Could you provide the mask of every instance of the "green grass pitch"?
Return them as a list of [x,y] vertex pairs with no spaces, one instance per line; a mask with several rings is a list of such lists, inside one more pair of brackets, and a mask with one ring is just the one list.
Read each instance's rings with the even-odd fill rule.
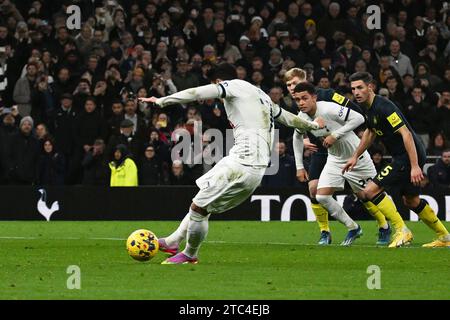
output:
[[[431,240],[434,235],[423,223],[408,223],[415,236],[414,242],[410,247],[397,249],[377,248],[375,244],[377,231],[375,221],[361,222],[364,234],[351,248],[337,246],[345,236],[345,228],[335,222],[331,222],[334,244],[327,247],[317,246],[318,232],[316,222],[227,222],[211,221],[209,235],[201,250],[198,265],[159,265],[166,255],[159,253],[153,260],[144,263],[133,260],[126,254],[125,239],[135,229],[143,228],[151,230],[159,236],[165,236],[177,226],[178,222],[135,221],[123,222],[0,222],[0,299],[234,299],[450,299],[450,248],[430,249],[421,248],[420,245]],[[381,290],[368,290],[367,285],[368,275],[367,267],[375,264],[381,268]],[[81,271],[81,289],[68,290],[67,285],[69,265],[78,265]]]

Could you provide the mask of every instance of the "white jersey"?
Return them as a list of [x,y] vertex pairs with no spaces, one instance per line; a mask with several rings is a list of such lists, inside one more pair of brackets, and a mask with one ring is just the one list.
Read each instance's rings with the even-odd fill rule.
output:
[[235,79],[234,80],[224,81],[218,84],[213,84],[184,90],[163,98],[158,98],[156,103],[162,107],[172,104],[179,103],[183,103],[214,98],[219,98],[223,99],[226,112],[231,125],[233,128],[233,132],[235,143],[230,152],[230,156],[243,165],[255,167],[268,167],[270,160],[270,155],[274,138],[274,119],[285,125],[301,129],[306,129],[319,128],[316,122],[304,120],[279,107],[278,105],[273,103],[268,95],[258,88],[243,80]]
[[274,105],[269,96],[260,89],[245,81],[236,79],[235,80],[225,81],[218,84],[222,92],[221,96],[224,100],[224,105],[228,118],[233,129],[233,135],[235,140],[235,144],[230,151],[230,156],[234,157],[240,163],[251,166],[262,166],[267,167],[270,161],[270,154],[274,137]]
[[[328,150],[328,154],[340,160],[347,160],[352,157],[353,154],[359,145],[360,141],[359,137],[352,131],[364,122],[363,116],[356,112],[350,109],[332,102],[320,101],[317,104],[317,110],[314,117],[321,117],[325,120],[326,128],[315,130],[311,130],[310,133],[319,138],[324,138],[332,133],[338,139]],[[314,119],[305,113],[301,112],[297,115],[304,119],[309,120]]]

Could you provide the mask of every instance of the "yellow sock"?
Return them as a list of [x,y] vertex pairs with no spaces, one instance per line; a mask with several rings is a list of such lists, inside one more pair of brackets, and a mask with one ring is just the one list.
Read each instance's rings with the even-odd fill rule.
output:
[[377,221],[379,229],[380,228],[385,228],[385,229],[389,226],[385,217],[376,205],[369,201],[366,202],[363,202],[363,204],[366,209],[373,218]]
[[422,206],[423,208],[421,211],[417,213],[420,219],[430,228],[436,233],[439,238],[448,235],[449,233],[448,231],[439,219],[431,207],[425,202],[426,203],[423,207],[423,204],[419,205],[419,211]]
[[372,200],[373,204],[375,204],[384,216],[389,220],[390,220],[395,230],[398,231],[405,227],[405,224],[394,203],[385,193],[383,193]]
[[319,224],[320,232],[325,231],[330,232],[328,218],[328,213],[326,209],[320,204],[318,204],[312,203],[311,205],[314,213],[316,217],[317,223]]

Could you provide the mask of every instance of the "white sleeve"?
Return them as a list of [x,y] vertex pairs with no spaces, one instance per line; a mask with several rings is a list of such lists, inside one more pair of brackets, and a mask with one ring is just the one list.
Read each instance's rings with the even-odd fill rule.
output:
[[346,107],[338,105],[333,103],[335,106],[328,107],[326,112],[331,118],[343,126],[332,132],[331,135],[338,139],[348,133],[352,131],[364,123],[365,121],[364,117],[360,114]]
[[295,158],[296,168],[297,170],[304,169],[303,158],[304,145],[303,142],[303,134],[302,134],[297,130],[296,129],[293,135],[293,149]]
[[316,122],[307,120],[295,115],[292,113],[282,108],[277,104],[273,104],[273,110],[274,120],[286,126],[295,128],[304,131],[319,129],[319,125]]
[[198,100],[203,100],[216,98],[220,98],[222,94],[220,86],[213,84],[208,85],[187,89],[165,97],[157,99],[156,104],[162,107],[173,104],[181,104],[190,102]]

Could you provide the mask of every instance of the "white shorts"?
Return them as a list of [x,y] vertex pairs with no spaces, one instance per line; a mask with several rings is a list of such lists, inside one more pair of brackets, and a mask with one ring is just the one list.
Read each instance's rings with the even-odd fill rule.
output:
[[193,203],[199,207],[206,209],[210,213],[220,213],[231,209],[239,205],[249,197],[260,184],[265,172],[265,168],[254,168],[249,166],[245,166],[228,156],[219,161],[211,170],[196,180],[196,184],[201,189],[193,199]]
[[345,185],[345,180],[349,183],[353,191],[356,192],[363,190],[367,183],[375,177],[377,173],[369,154],[366,151],[359,159],[352,171],[342,174],[342,170],[347,161],[345,160],[339,160],[334,157],[329,155],[325,166],[321,173],[318,184],[318,189],[323,188],[331,187],[339,190],[343,190]]

